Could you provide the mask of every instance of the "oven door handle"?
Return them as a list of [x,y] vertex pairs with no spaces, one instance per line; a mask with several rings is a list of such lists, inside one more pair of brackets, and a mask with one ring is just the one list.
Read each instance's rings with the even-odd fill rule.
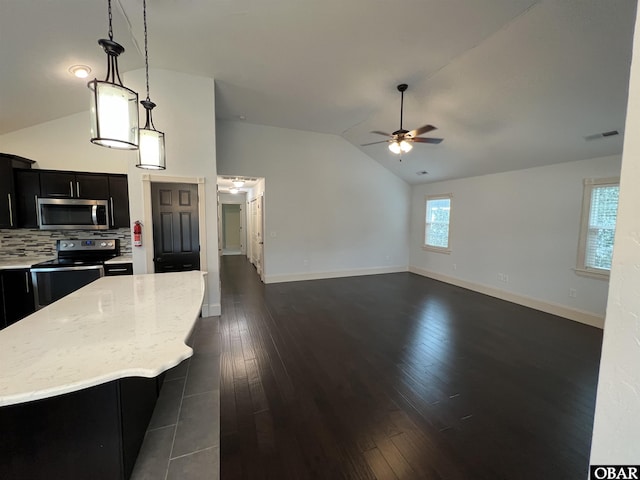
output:
[[83,265],[79,266],[69,266],[47,267],[33,267],[29,270],[32,272],[38,273],[59,272],[70,271],[93,270],[102,270],[101,275],[102,277],[104,274],[104,269],[103,265]]

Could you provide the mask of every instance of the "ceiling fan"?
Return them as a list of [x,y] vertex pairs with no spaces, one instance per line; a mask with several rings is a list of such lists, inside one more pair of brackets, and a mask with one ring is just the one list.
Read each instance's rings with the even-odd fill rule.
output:
[[388,140],[373,142],[361,145],[365,146],[382,143],[389,143],[389,150],[396,154],[407,153],[413,148],[412,143],[421,143],[438,144],[442,142],[443,138],[418,137],[421,135],[433,131],[436,127],[429,125],[425,125],[419,128],[410,131],[403,129],[403,114],[404,92],[408,89],[408,84],[401,84],[396,87],[401,94],[400,128],[391,134],[379,131],[372,131],[371,133],[382,135],[390,137]]

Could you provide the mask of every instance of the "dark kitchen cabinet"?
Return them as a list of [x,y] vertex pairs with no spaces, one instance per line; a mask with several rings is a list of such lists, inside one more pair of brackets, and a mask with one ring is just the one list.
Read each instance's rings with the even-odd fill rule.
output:
[[109,200],[109,182],[108,175],[102,174],[82,173],[84,174],[77,173],[75,177],[76,193],[75,198],[79,198],[97,200]]
[[41,193],[42,197],[67,198],[73,198],[75,191],[75,173],[71,172],[58,172],[44,171],[40,173]]
[[14,174],[13,172],[15,168],[30,168],[34,162],[25,158],[9,154],[0,154],[0,228],[15,228],[17,225],[17,214],[15,190],[14,179]]
[[11,228],[15,226],[14,220],[15,218],[15,198],[13,180],[12,167],[10,161],[0,159],[0,228]]
[[99,173],[82,173],[55,171],[44,171],[40,172],[41,192],[42,197],[65,198],[76,198],[98,200],[108,200],[109,196],[109,188],[108,175]]
[[0,273],[0,281],[2,288],[2,292],[3,314],[6,327],[29,315],[35,311],[35,306],[32,283],[29,269],[17,269],[13,270],[2,270]]
[[37,209],[37,199],[41,197],[40,176],[39,170],[29,170],[19,169],[14,172],[15,187],[17,208],[17,226],[21,228],[38,228]]
[[105,263],[104,268],[105,276],[114,276],[129,275],[133,275],[133,268],[132,263],[123,263],[113,264]]
[[126,228],[130,226],[129,204],[128,191],[128,181],[126,175],[108,175],[109,193],[109,199],[110,203],[109,207],[111,212],[110,226],[113,228]]

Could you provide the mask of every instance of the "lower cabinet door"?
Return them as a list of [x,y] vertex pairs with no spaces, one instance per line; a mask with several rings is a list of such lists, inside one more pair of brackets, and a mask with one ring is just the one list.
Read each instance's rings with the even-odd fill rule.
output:
[[17,270],[5,270],[1,272],[5,319],[7,326],[29,315],[35,311],[33,288],[30,274],[28,269],[21,269]]

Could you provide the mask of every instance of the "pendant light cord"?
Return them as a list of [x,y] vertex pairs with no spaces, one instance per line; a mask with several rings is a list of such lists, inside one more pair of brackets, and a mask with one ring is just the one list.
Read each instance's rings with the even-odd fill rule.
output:
[[143,12],[144,34],[145,63],[146,83],[146,94],[147,92],[146,100],[148,101],[150,100],[149,91],[149,75],[148,52],[147,25],[146,4],[146,0],[143,0]]
[[112,19],[112,7],[111,0],[108,0],[108,16],[109,28],[108,32],[109,38],[112,42],[113,40]]

